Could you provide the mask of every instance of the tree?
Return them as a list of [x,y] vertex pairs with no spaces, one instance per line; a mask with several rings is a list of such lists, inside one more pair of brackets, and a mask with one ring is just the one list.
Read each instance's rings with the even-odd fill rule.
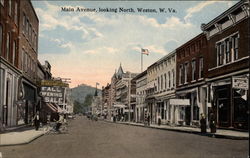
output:
[[83,104],[84,107],[91,106],[93,98],[93,95],[91,94],[87,94],[87,97],[86,95],[85,100]]
[[76,101],[74,101],[74,105],[73,109],[74,113],[82,113],[83,111],[82,110],[82,106],[83,106],[80,102]]

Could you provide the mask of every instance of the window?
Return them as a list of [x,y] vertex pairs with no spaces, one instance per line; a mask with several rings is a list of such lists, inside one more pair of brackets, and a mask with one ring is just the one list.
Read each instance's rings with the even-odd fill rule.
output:
[[165,84],[165,90],[167,87],[167,82],[166,73],[164,74]]
[[232,62],[231,61],[231,55],[232,43],[231,39],[227,39],[226,42],[226,63]]
[[170,71],[168,71],[168,86],[170,89],[171,85],[171,80]]
[[10,33],[7,33],[6,46],[6,60],[9,60],[10,48]]
[[31,34],[32,30],[31,27],[32,29],[31,24],[29,24],[29,30],[28,35],[28,39],[31,40],[31,38],[32,32]]
[[163,75],[161,75],[161,91],[163,88]]
[[233,36],[232,40],[233,38],[233,52],[234,60],[237,60],[239,58],[238,55],[238,49],[239,35],[238,34],[234,36]]
[[2,50],[3,36],[3,29],[1,23],[0,26],[0,55],[2,54]]
[[11,16],[12,4],[12,0],[9,0],[9,6],[8,15]]
[[13,53],[12,62],[14,66],[16,62],[15,63],[16,57],[16,41],[14,41],[13,46]]
[[4,6],[4,0],[0,0],[1,5]]
[[188,63],[185,63],[184,70],[184,83],[187,83],[188,79],[188,65],[189,67]]
[[17,20],[18,16],[18,12],[17,14],[18,10],[17,6],[18,8],[17,4],[18,6],[17,2],[15,2],[15,6],[14,15],[14,19],[16,26],[18,24]]
[[203,78],[203,58],[202,56],[199,60],[199,78]]
[[25,63],[25,51],[26,50],[22,49],[22,57],[21,66],[23,71],[25,71],[25,65],[24,67]]
[[172,84],[173,82],[173,88],[175,85],[175,73],[173,68],[172,73],[172,80],[173,78]]
[[[23,15],[23,27],[24,29],[26,25],[26,16],[24,12]],[[24,31],[26,29],[22,30]]]
[[158,78],[158,83],[157,87],[158,87],[157,91],[159,91],[160,87],[160,78],[158,76],[157,80]]
[[179,67],[179,84],[180,86],[183,82],[183,67],[182,63]]
[[192,62],[192,81],[195,80],[196,80],[196,61],[194,59]]
[[29,21],[30,20],[26,19],[26,25],[25,23],[26,29],[25,31],[26,33],[27,36],[29,32]]

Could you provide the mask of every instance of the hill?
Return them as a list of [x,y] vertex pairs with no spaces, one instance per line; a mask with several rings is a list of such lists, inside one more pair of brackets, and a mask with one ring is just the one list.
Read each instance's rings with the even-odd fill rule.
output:
[[[74,101],[78,101],[78,102],[83,104],[85,100],[85,97],[89,94],[94,95],[95,93],[96,88],[85,84],[81,84],[81,85],[76,86],[78,87],[71,88],[72,91],[71,96],[73,100]],[[96,90],[98,91],[98,95],[101,95],[101,91],[100,89]]]

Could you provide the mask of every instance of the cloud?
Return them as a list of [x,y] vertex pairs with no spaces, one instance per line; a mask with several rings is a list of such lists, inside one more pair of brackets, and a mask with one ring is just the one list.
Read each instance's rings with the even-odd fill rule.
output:
[[194,14],[200,12],[206,7],[210,6],[216,3],[226,3],[228,6],[229,7],[233,5],[234,4],[230,1],[225,1],[216,0],[212,1],[205,1],[201,2],[194,6],[190,8],[189,8],[186,10],[187,14],[184,18],[185,21],[188,21],[193,15]]

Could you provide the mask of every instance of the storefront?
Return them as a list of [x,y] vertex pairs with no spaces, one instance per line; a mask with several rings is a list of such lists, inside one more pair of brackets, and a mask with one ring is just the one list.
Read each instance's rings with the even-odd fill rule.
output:
[[249,93],[248,88],[248,79],[249,75],[243,75],[239,76],[235,76],[221,80],[216,81],[211,84],[212,96],[212,101],[213,105],[212,108],[215,112],[217,117],[217,126],[219,127],[223,127],[241,129],[248,129],[248,118],[249,114],[248,103],[248,97]]

